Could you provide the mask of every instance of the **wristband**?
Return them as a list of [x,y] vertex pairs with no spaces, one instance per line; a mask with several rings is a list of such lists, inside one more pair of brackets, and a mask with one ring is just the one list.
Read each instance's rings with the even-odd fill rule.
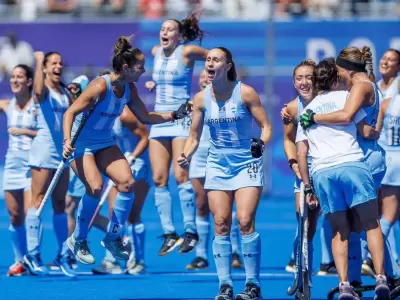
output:
[[295,159],[289,159],[288,162],[291,169],[292,169],[293,164],[298,164],[298,161]]

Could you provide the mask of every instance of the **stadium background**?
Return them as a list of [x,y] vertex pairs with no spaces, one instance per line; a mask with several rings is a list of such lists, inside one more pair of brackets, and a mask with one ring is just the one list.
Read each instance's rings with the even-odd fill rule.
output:
[[[282,105],[290,101],[295,95],[292,83],[292,72],[295,65],[305,58],[318,59],[337,55],[341,48],[351,45],[368,45],[372,48],[375,70],[378,75],[377,64],[385,49],[392,47],[400,50],[400,22],[396,14],[395,1],[346,1],[332,0],[323,2],[314,0],[298,10],[300,4],[295,1],[280,1],[276,3],[260,0],[243,1],[237,0],[215,1],[216,10],[212,11],[208,0],[201,19],[201,26],[206,34],[202,45],[207,48],[223,45],[232,51],[241,79],[255,88],[260,94],[273,126],[273,138],[265,155],[266,183],[265,194],[275,197],[286,197],[291,195],[293,178],[283,151],[282,126],[279,115]],[[154,101],[154,94],[147,91],[144,87],[144,83],[151,78],[153,60],[150,52],[153,46],[157,44],[161,21],[169,16],[182,18],[193,9],[201,8],[199,1],[172,0],[168,2],[156,0],[157,3],[166,5],[170,10],[154,16],[148,14],[138,6],[147,1],[120,1],[125,5],[123,10],[117,14],[110,11],[106,4],[97,8],[90,7],[88,1],[81,1],[74,7],[62,13],[51,11],[50,7],[45,8],[38,6],[35,15],[27,14],[26,1],[12,5],[0,5],[3,22],[0,26],[0,46],[8,43],[7,36],[12,32],[18,40],[28,43],[34,51],[60,51],[65,61],[64,81],[68,82],[74,77],[83,73],[92,78],[99,71],[109,67],[113,44],[120,35],[135,35],[134,44],[146,54],[146,72],[139,81],[138,86],[143,99],[150,109]],[[6,119],[3,113],[0,117],[0,166],[4,165],[4,160],[8,137],[6,127]],[[327,14],[323,11],[312,14],[311,6],[314,2],[339,4],[331,8],[331,14]],[[7,99],[10,95],[7,74],[3,73],[0,84],[0,99]],[[241,2],[253,7],[253,12],[249,12],[245,6],[233,16],[233,5]],[[192,92],[198,91],[197,78],[203,64],[197,62]],[[171,9],[171,2],[175,8],[180,7],[181,11]],[[0,49],[0,65],[5,64],[1,60],[1,46]],[[379,3],[384,6],[376,8]],[[62,3],[70,3],[66,0]]]

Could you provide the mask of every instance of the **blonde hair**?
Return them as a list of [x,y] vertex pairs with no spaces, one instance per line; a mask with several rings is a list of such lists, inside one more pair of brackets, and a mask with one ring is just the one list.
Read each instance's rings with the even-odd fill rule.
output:
[[376,82],[375,76],[373,71],[372,54],[370,49],[368,46],[364,46],[361,50],[359,48],[355,47],[349,47],[342,49],[338,57],[349,62],[361,65],[365,65],[365,71],[367,75],[372,82]]

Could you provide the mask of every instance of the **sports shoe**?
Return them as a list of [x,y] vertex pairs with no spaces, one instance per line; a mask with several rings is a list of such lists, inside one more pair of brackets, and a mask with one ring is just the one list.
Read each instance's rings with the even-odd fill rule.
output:
[[73,268],[70,264],[70,260],[69,255],[63,255],[65,256],[58,255],[57,256],[54,261],[54,264],[59,267],[64,274],[69,277],[76,277],[76,274]]
[[360,299],[358,295],[355,291],[353,287],[348,284],[340,283],[339,288],[339,300],[356,300]]
[[334,275],[338,274],[337,273],[336,267],[334,262],[330,262],[332,263],[324,264],[320,264],[320,269],[317,274],[320,276]]
[[242,264],[240,257],[241,256],[237,253],[233,253],[232,256],[232,268],[241,268],[243,267]]
[[86,239],[78,241],[74,239],[76,238],[72,235],[67,239],[67,244],[69,248],[73,253],[78,261],[82,263],[83,264],[94,264],[95,260],[88,246],[88,243]]
[[296,268],[294,259],[290,259],[288,263],[285,268],[286,272],[292,273],[296,273]]
[[216,295],[215,300],[234,300],[233,293],[233,289],[230,285],[224,284],[220,287],[219,293]]
[[390,291],[389,287],[387,283],[386,276],[381,275],[377,275],[376,277],[376,281],[375,294],[374,300],[390,300]]
[[184,240],[180,247],[179,252],[182,253],[188,253],[192,251],[197,244],[199,240],[199,237],[197,233],[195,233],[185,232],[184,236]]
[[24,263],[27,268],[28,266],[29,271],[31,274],[40,276],[47,275],[49,271],[48,269],[43,263],[41,259],[40,253],[38,253],[34,255],[26,254],[24,257]]
[[260,287],[252,283],[247,283],[245,287],[245,290],[237,295],[235,298],[235,300],[262,300],[261,292],[260,291]]
[[122,274],[123,272],[118,262],[112,262],[107,260],[103,260],[99,266],[95,268],[92,269],[92,273],[96,275],[116,274]]
[[169,234],[165,234],[159,237],[164,239],[164,242],[161,248],[158,253],[158,255],[163,256],[173,251],[176,247],[180,246],[183,242],[183,239],[180,237],[175,233],[171,233]]
[[26,275],[27,273],[27,271],[24,266],[23,263],[18,261],[19,262],[16,262],[8,268],[7,276],[19,276]]
[[207,260],[201,257],[195,257],[190,264],[189,263],[186,267],[187,270],[194,270],[203,269],[207,269],[209,265]]
[[111,254],[117,259],[124,260],[128,261],[130,254],[128,250],[129,248],[123,242],[122,238],[120,237],[119,237],[115,239],[111,238],[110,236],[106,234],[106,235],[102,241],[101,240],[101,245],[111,252]]
[[364,261],[363,259],[361,274],[364,275],[368,275],[374,277],[376,276],[375,271],[372,260],[370,257],[367,257]]
[[132,275],[139,275],[145,273],[145,266],[143,262],[136,262],[135,265],[131,264],[132,265],[127,265],[127,268],[126,273]]

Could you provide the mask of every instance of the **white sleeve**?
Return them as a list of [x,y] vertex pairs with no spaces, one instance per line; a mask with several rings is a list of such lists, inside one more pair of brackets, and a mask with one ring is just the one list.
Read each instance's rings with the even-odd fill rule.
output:
[[356,125],[357,124],[363,120],[367,115],[364,109],[362,108],[360,108],[357,112],[353,119],[353,121]]
[[306,129],[305,131],[301,126],[299,122],[298,122],[296,135],[296,139],[295,142],[297,143],[301,141],[309,139],[307,137]]

